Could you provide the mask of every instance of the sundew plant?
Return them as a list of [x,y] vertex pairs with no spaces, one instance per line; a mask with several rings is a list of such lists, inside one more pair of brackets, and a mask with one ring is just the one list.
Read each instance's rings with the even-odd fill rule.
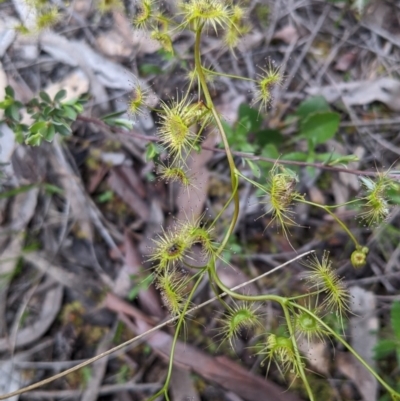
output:
[[[230,197],[212,222],[203,218],[178,221],[171,227],[164,227],[160,235],[156,237],[146,258],[151,265],[155,284],[175,323],[175,331],[168,370],[164,386],[147,400],[155,400],[162,396],[168,401],[175,346],[186,325],[191,323],[185,318],[193,306],[193,299],[200,284],[206,276],[225,312],[220,321],[219,340],[233,346],[234,339],[245,330],[261,332],[255,352],[268,367],[275,363],[282,373],[289,371],[302,382],[311,401],[317,401],[307,375],[307,359],[299,350],[299,341],[324,341],[328,339],[340,344],[355,356],[393,399],[399,399],[400,395],[373,370],[356,352],[346,340],[344,334],[328,325],[323,317],[330,313],[336,314],[342,326],[350,311],[350,296],[343,279],[338,274],[327,250],[319,256],[311,252],[304,261],[304,278],[309,290],[303,295],[290,297],[273,294],[249,295],[226,287],[220,278],[217,267],[226,263],[223,254],[235,229],[240,211],[239,184],[248,182],[263,195],[260,202],[265,214],[271,217],[266,230],[279,229],[290,243],[290,230],[296,225],[296,204],[304,204],[321,209],[337,222],[348,236],[353,245],[351,264],[357,270],[367,263],[369,249],[358,240],[348,227],[335,213],[335,208],[344,205],[325,205],[312,202],[298,190],[299,178],[296,173],[276,160],[268,174],[258,179],[242,172],[233,155],[222,121],[210,92],[209,84],[216,78],[224,75],[205,66],[202,56],[202,35],[214,35],[222,38],[224,45],[234,52],[241,39],[251,28],[247,18],[246,8],[229,0],[178,0],[176,13],[173,18],[154,0],[142,0],[137,3],[132,22],[133,26],[143,29],[168,52],[173,53],[173,35],[181,30],[191,31],[195,37],[193,66],[184,92],[178,92],[174,99],[163,101],[155,109],[149,110],[148,90],[137,84],[127,110],[134,118],[150,111],[157,113],[157,141],[168,155],[168,159],[158,169],[159,176],[169,182],[180,182],[189,192],[194,184],[189,167],[191,153],[199,150],[207,133],[213,130],[219,134],[230,170]],[[8,90],[6,99],[0,105],[5,111],[3,120],[17,132],[19,141],[37,147],[43,140],[52,141],[55,134],[69,134],[68,128],[82,110],[81,103],[62,104],[63,92],[53,100],[43,95],[41,101],[31,102],[32,114],[35,121],[31,127],[21,125],[18,112],[23,106],[14,100],[12,91]],[[390,171],[370,177],[362,177],[363,194],[348,203],[362,203],[360,219],[372,227],[385,220],[391,209],[387,194],[390,189],[399,185],[391,178]],[[259,108],[260,119],[267,113],[276,86],[284,83],[284,72],[271,61],[261,68],[254,79],[226,74],[231,79],[244,79],[252,81],[255,88],[252,105]],[[277,304],[281,311],[282,318],[280,334],[270,332],[264,327],[265,305],[268,301]],[[39,2],[33,2],[41,11],[41,20],[39,28],[58,18],[54,8],[48,9]],[[123,8],[122,1],[98,1],[99,11],[106,12],[114,7]],[[23,392],[39,386],[42,382],[18,391]],[[279,266],[269,273],[279,274],[283,266]],[[182,275],[182,268],[193,273]],[[201,254],[194,252],[194,247],[201,249]],[[230,220],[226,226],[227,215]]]

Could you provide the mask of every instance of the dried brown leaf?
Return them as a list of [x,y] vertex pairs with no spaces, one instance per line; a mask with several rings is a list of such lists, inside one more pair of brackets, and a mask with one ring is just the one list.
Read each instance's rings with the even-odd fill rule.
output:
[[296,42],[299,38],[299,34],[297,30],[293,25],[289,24],[284,27],[276,32],[273,36],[272,39],[279,40],[281,40],[286,43],[289,44]]
[[334,65],[334,69],[337,71],[345,72],[349,70],[356,60],[358,55],[358,54],[357,50],[353,49],[353,50],[341,54]]
[[[28,345],[36,341],[43,336],[53,323],[59,312],[62,304],[63,292],[63,287],[60,285],[57,286],[48,290],[43,303],[40,309],[40,315],[33,324],[22,329],[17,334],[15,342],[15,347],[20,347]],[[0,351],[5,351],[9,349],[10,343],[8,338],[0,338]]]
[[[113,289],[115,294],[121,297],[126,297],[132,288],[132,283],[131,276],[135,276],[139,278],[135,280],[135,285],[140,285],[140,280],[144,278],[142,264],[143,266],[142,259],[139,254],[137,247],[133,242],[126,230],[124,237],[125,263],[119,272],[114,284]],[[145,290],[143,289],[139,291],[138,296],[139,303],[141,304],[143,310],[153,316],[161,318],[164,314],[161,307],[159,298],[156,293],[153,286]]]
[[143,199],[145,195],[145,189],[139,178],[132,168],[123,166],[119,166],[111,169],[107,182],[110,187],[141,219],[146,220],[149,215],[149,208],[147,204]]
[[192,376],[188,370],[184,369],[174,366],[172,371],[171,384],[171,393],[173,401],[200,401],[199,395],[194,385]]
[[384,103],[389,109],[396,111],[400,111],[400,81],[396,79],[385,77],[372,81],[361,81],[346,83],[341,83],[334,85],[322,87],[312,87],[306,90],[310,95],[322,95],[330,104],[342,98],[344,103],[349,106],[364,105],[377,101]]

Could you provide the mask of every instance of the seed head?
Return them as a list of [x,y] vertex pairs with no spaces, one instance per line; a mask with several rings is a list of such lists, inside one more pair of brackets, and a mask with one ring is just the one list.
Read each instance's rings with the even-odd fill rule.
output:
[[155,245],[148,260],[151,262],[157,262],[155,267],[156,271],[162,271],[169,270],[178,263],[183,261],[190,247],[190,242],[182,230],[172,230],[164,231],[157,239],[152,239]]
[[297,340],[305,339],[309,345],[312,341],[320,341],[324,342],[324,337],[328,334],[321,324],[317,318],[323,318],[320,315],[321,311],[317,306],[313,307],[311,306],[311,302],[310,300],[307,307],[308,311],[300,310],[292,316],[292,322]]
[[283,76],[281,72],[281,68],[273,65],[270,60],[268,68],[262,69],[262,73],[258,74],[257,87],[253,100],[252,105],[259,104],[260,111],[266,111],[266,110],[272,99],[272,91],[274,87],[281,84],[283,80]]
[[374,181],[367,177],[361,177],[360,179],[365,190],[365,196],[361,199],[365,201],[364,210],[360,215],[361,218],[366,221],[369,226],[377,225],[378,224],[385,220],[388,215],[390,210],[387,198],[387,191],[392,185],[392,181],[386,173],[380,175],[376,181]]
[[268,226],[276,222],[281,227],[286,238],[288,239],[288,226],[293,226],[298,224],[292,219],[293,212],[291,208],[292,201],[298,196],[301,196],[295,190],[296,184],[298,180],[297,176],[290,170],[275,164],[270,172],[266,187],[264,187],[267,196],[267,200],[264,202],[260,202],[267,205],[265,214],[272,213],[272,218]]
[[166,183],[173,182],[179,182],[182,186],[188,190],[192,186],[193,186],[191,178],[188,174],[186,167],[182,164],[178,164],[177,166],[171,165],[173,166],[167,166],[160,164],[158,171],[161,179],[165,180]]
[[191,149],[197,136],[190,127],[196,122],[198,117],[195,109],[186,103],[185,99],[182,100],[174,102],[169,106],[163,102],[162,106],[163,112],[161,115],[161,120],[158,132],[162,143],[163,143],[174,158],[174,160],[183,158],[184,153],[188,153]]
[[154,1],[152,0],[142,0],[137,6],[137,10],[136,14],[133,19],[133,25],[138,28],[144,29],[148,27],[153,18],[153,9]]
[[325,294],[325,298],[321,306],[327,310],[336,312],[339,316],[342,322],[343,315],[349,311],[349,305],[350,295],[341,277],[340,279],[332,267],[332,263],[329,259],[329,252],[325,251],[320,262],[315,254],[307,260],[305,265],[310,268],[310,271],[305,274],[306,279],[311,285],[310,289],[314,289],[319,290]]
[[354,268],[359,269],[357,268],[362,268],[366,263],[367,255],[369,251],[368,247],[363,247],[360,249],[358,249],[354,251],[351,255],[351,262]]
[[201,246],[203,259],[209,260],[215,252],[217,248],[217,243],[216,243],[212,234],[213,228],[207,228],[202,222],[204,214],[196,219],[190,220],[189,219],[181,224],[181,229],[184,234],[188,239],[190,246],[197,244]]
[[128,102],[127,112],[135,119],[138,117],[146,114],[149,95],[149,90],[143,87],[141,84],[137,83],[133,89],[133,93],[131,97]]
[[163,49],[167,52],[174,54],[174,51],[171,37],[168,33],[162,32],[158,30],[154,30],[151,34],[151,38],[159,42]]
[[103,13],[118,9],[123,9],[124,7],[123,2],[120,0],[98,0],[98,10]]
[[263,363],[268,359],[269,361],[267,370],[269,371],[270,365],[273,359],[275,360],[282,375],[288,371],[293,371],[297,375],[298,373],[297,362],[292,341],[290,337],[282,336],[278,336],[274,334],[270,334],[258,354],[265,355],[265,357],[262,363]]
[[164,271],[159,275],[157,276],[156,283],[156,288],[160,290],[164,304],[167,306],[172,316],[177,316],[181,313],[184,306],[186,302],[186,297],[188,290],[188,280],[184,277],[180,276],[177,272],[171,271]]
[[250,31],[250,26],[245,23],[245,12],[243,8],[235,4],[232,9],[232,14],[227,27],[224,31],[224,35],[223,39],[224,43],[228,46],[229,49],[233,50],[237,45],[241,37]]
[[184,26],[189,25],[195,30],[204,25],[205,28],[212,27],[216,33],[218,27],[225,29],[229,24],[231,13],[228,6],[221,0],[190,0],[187,2],[181,1],[180,6],[183,23]]
[[58,7],[53,7],[47,8],[47,7],[39,11],[36,21],[36,27],[37,31],[41,31],[54,25],[60,20],[60,14],[57,8]]
[[243,303],[236,305],[227,312],[221,321],[222,323],[222,327],[220,331],[222,336],[222,341],[228,340],[233,349],[233,345],[232,341],[244,330],[249,330],[254,328],[258,326],[262,327],[259,315],[257,311],[259,307],[255,306],[254,303],[249,303],[243,302]]

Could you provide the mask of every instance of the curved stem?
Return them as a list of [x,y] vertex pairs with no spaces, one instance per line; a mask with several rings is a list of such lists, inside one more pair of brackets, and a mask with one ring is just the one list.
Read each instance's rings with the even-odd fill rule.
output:
[[290,301],[291,301],[304,298],[306,297],[315,296],[313,295],[318,295],[324,292],[325,291],[320,290],[319,291],[315,291],[310,293],[303,294],[301,295],[288,298],[286,298]]
[[232,234],[238,218],[239,212],[239,196],[237,191],[238,181],[236,168],[227,138],[219,116],[216,110],[208,88],[201,63],[200,46],[202,27],[201,25],[196,31],[195,52],[194,50],[195,62],[195,66],[200,83],[202,89],[205,97],[207,107],[211,110],[222,139],[226,153],[230,170],[232,188],[234,205],[234,211],[230,225],[216,253],[218,255],[222,252],[228,241],[231,234]]
[[210,263],[210,267],[209,272],[211,280],[213,280],[222,291],[234,298],[239,300],[255,302],[258,301],[275,301],[279,303],[285,302],[286,298],[279,296],[271,294],[259,295],[246,295],[238,293],[230,289],[223,284],[218,275],[216,271],[215,264],[215,256]]
[[245,77],[237,76],[235,75],[222,73],[214,71],[204,67],[203,70],[212,75],[222,76],[224,77],[231,78],[235,79],[242,80],[250,81],[256,83],[257,81],[253,79]]
[[164,384],[162,388],[147,401],[155,400],[160,395],[164,394],[166,398],[168,397],[167,393],[169,385],[171,378],[174,358],[174,354],[177,342],[181,327],[184,323],[184,320],[190,304],[191,299],[193,298],[194,294],[200,283],[204,274],[204,270],[199,276],[192,289],[190,293],[182,311],[179,317],[172,344],[169,360],[168,371],[166,379]]
[[322,320],[310,310],[294,302],[290,302],[290,306],[298,309],[308,314],[313,318],[328,332],[338,341],[353,354],[358,361],[366,368],[385,389],[393,396],[400,397],[400,393],[399,393],[386,383],[375,371],[354,349],[352,346],[333,330]]
[[331,211],[324,205],[305,200],[303,197],[296,197],[296,201],[313,206],[318,207],[322,209],[327,213],[333,217],[335,221],[339,224],[348,235],[355,245],[356,249],[360,249],[361,247],[357,240],[348,228],[346,224],[334,213]]
[[331,209],[337,208],[340,207],[349,205],[354,203],[358,203],[363,199],[357,199],[359,198],[348,201],[344,203],[332,205],[327,205],[324,207]]
[[210,284],[212,289],[214,293],[217,298],[217,299],[226,310],[230,310],[231,309],[227,303],[223,300],[218,292],[218,288],[213,281],[210,281]]
[[233,191],[230,197],[223,207],[214,219],[209,228],[210,229],[213,227],[223,213],[229,205],[231,202],[233,198],[234,198],[238,188],[238,181],[237,179],[235,188]]
[[294,331],[292,324],[291,318],[287,307],[286,302],[281,305],[283,309],[290,336],[292,342],[295,355],[297,362],[296,367],[301,378],[304,384],[309,397],[310,401],[314,401],[314,396],[306,375],[304,369],[303,364],[299,350],[297,344]]

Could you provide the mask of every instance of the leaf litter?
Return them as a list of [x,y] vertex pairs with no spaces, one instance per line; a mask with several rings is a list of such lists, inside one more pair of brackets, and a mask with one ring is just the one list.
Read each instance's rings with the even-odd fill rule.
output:
[[[1,202],[2,271],[9,279],[1,293],[1,306],[19,293],[18,275],[25,275],[29,288],[29,275],[32,267],[43,274],[43,282],[54,281],[40,297],[36,324],[20,325],[15,342],[16,349],[33,347],[47,336],[55,336],[65,329],[56,317],[69,301],[90,305],[91,311],[106,305],[91,321],[90,314],[84,315],[84,321],[94,331],[105,328],[108,334],[97,337],[96,343],[81,333],[79,340],[71,342],[73,359],[87,358],[133,334],[144,332],[167,314],[154,288],[142,283],[147,274],[146,257],[150,242],[164,224],[168,227],[174,224],[171,213],[198,218],[207,209],[207,219],[223,205],[223,187],[229,173],[220,156],[210,151],[192,154],[188,161],[198,189],[189,194],[182,188],[155,183],[154,165],[144,163],[144,143],[132,137],[93,129],[81,121],[76,123],[72,140],[47,146],[38,157],[46,161],[45,174],[33,175],[34,169],[16,164],[14,156],[25,148],[15,143],[7,129],[1,128],[1,161],[6,163],[7,188],[19,188],[27,182],[38,186]],[[205,43],[207,52],[233,74],[255,72],[257,65],[263,65],[268,57],[287,63],[287,71],[292,71],[285,88],[267,115],[274,129],[282,124],[281,109],[289,115],[293,105],[311,95],[321,95],[347,118],[342,102],[363,121],[384,119],[400,109],[399,77],[392,73],[400,58],[397,36],[389,34],[381,19],[371,20],[361,19],[359,29],[349,40],[349,49],[327,64],[319,85],[314,73],[325,60],[315,58],[313,43],[316,38],[329,48],[328,37],[334,42],[355,23],[353,18],[342,15],[341,5],[332,5],[323,18],[311,11],[311,3],[295,5],[280,1],[270,7],[271,32],[267,36],[260,13],[253,12],[254,29],[242,42],[236,58],[221,49],[220,41],[210,36]],[[69,99],[88,92],[92,98],[91,109],[84,111],[95,118],[121,107],[132,87],[131,78],[150,85],[155,92],[175,92],[182,84],[182,70],[167,69],[180,64],[160,58],[159,49],[146,36],[131,29],[127,17],[113,13],[104,17],[105,25],[92,26],[89,21],[93,14],[86,2],[76,1],[73,6],[86,26],[86,34],[78,34],[78,30],[85,31],[72,17],[69,21],[76,32],[66,33],[61,29],[48,30],[37,36],[23,39],[3,21],[0,25],[0,54],[5,55],[0,76],[0,88],[7,82],[17,83],[21,96],[28,97],[44,88],[51,94],[66,88]],[[260,400],[260,391],[270,394],[270,400],[297,400],[298,396],[249,371],[231,359],[211,355],[197,340],[198,334],[189,333],[188,344],[178,343],[175,373],[185,376],[183,391],[198,398],[204,381],[226,393],[230,391],[246,400]],[[275,249],[274,259],[288,256],[279,236],[269,232],[262,238],[263,227],[249,213],[242,217],[236,238],[252,246],[252,255],[262,255],[252,268],[257,271],[269,268],[268,255]],[[374,134],[398,147],[397,131],[388,123],[383,133],[373,128],[372,136],[354,139],[353,132],[342,131],[329,145],[329,151],[342,145],[340,154],[357,153],[363,166],[378,142],[374,140]],[[213,94],[219,102],[219,108],[232,126],[236,118],[238,104],[251,100],[232,79],[228,85],[218,82]],[[123,362],[112,364],[105,359],[94,368],[84,398],[90,400],[103,393],[113,377],[123,377]],[[375,401],[376,387],[369,377],[361,377],[357,365],[339,353],[334,365],[355,384],[364,400]],[[68,264],[65,255],[77,239],[87,244],[85,252],[93,252],[99,266],[90,268],[83,273]],[[145,340],[155,354],[157,381],[162,381],[163,362],[170,349],[171,337],[167,332],[160,332]],[[350,320],[351,331],[360,325],[365,331],[352,336],[352,345],[361,352],[370,352],[374,339],[366,331],[378,326],[375,316],[364,321]],[[358,185],[342,175],[334,178],[331,189],[319,189],[324,198],[334,197],[345,202]],[[6,356],[10,348],[9,333],[17,314],[15,307],[7,311],[2,306],[0,348]],[[12,0],[16,13],[10,21],[22,20],[29,27],[36,18],[24,0]],[[142,343],[136,351],[127,351],[125,356],[144,366],[144,371],[151,372],[151,366],[146,364],[146,349]],[[315,369],[325,374],[333,374],[326,362],[326,346],[314,348],[314,359],[321,358]],[[192,38],[185,36],[173,39],[181,45],[180,60],[183,64],[193,44]],[[266,282],[262,285],[284,291],[284,285],[295,286],[296,267],[281,283]],[[331,222],[317,217],[321,235],[336,235]],[[44,234],[43,226],[49,226],[52,236],[63,239],[56,253]],[[155,126],[149,115],[145,124],[135,124],[133,132],[143,134]],[[56,221],[48,210],[61,211],[68,202],[72,211]],[[88,184],[89,164],[95,171],[103,169],[92,186]],[[11,384],[15,387],[22,385],[20,370],[13,369]],[[386,242],[391,270],[397,271],[396,262],[390,259],[396,248]],[[42,396],[63,395],[61,387],[55,384]],[[390,164],[394,157],[387,148],[382,153],[382,164]],[[238,255],[233,255],[233,263],[238,270],[248,267]],[[391,44],[386,49],[373,47],[377,36]],[[91,158],[88,149],[97,146],[102,156],[98,159]],[[204,145],[214,147],[219,139],[210,134]],[[112,264],[96,250],[96,245],[107,250]],[[51,360],[56,356],[47,351],[37,361]],[[304,246],[316,239],[306,235],[298,244]],[[194,381],[187,371],[197,372],[202,381]],[[95,290],[108,294],[104,305]],[[144,65],[150,73],[138,75],[138,68]],[[222,96],[225,89],[237,94],[233,97]],[[44,183],[59,189],[53,191],[42,189]],[[340,237],[335,238],[341,251],[345,245]],[[376,76],[377,64],[387,72]],[[340,193],[335,189],[344,183],[347,189]],[[69,323],[73,326],[79,324],[78,315]],[[10,361],[6,359],[1,368],[8,370]],[[130,391],[138,394],[144,391],[130,386]],[[126,301],[130,294],[136,295],[129,305]],[[110,392],[116,395],[120,388],[116,385]],[[305,210],[305,218],[315,219]],[[379,111],[371,111],[370,106],[377,106]],[[143,380],[145,374],[136,370]],[[84,383],[83,374],[77,381]],[[38,367],[35,374],[44,372]]]

